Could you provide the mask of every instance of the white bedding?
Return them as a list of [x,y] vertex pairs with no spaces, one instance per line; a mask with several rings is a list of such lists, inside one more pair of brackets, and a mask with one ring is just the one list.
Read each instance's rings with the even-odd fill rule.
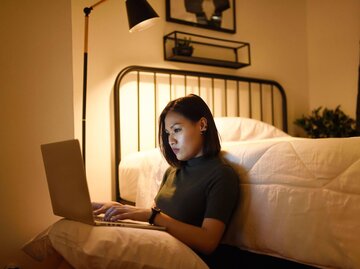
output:
[[[148,189],[152,193],[157,190],[162,178],[164,172],[168,166],[163,161],[159,154],[154,154],[150,151],[132,153],[122,160],[119,166],[119,189],[121,198],[125,200],[133,202],[138,201],[144,201],[148,195]],[[228,142],[249,141],[272,138],[289,137],[286,133],[271,125],[254,119],[239,117],[215,117],[214,119],[222,142]],[[142,182],[142,184],[147,184],[146,188],[141,188],[140,191],[145,190],[146,193],[138,192],[138,187],[137,186],[139,178],[146,177],[148,173],[148,169],[152,170],[151,173],[155,178],[155,182]],[[146,170],[138,169],[139,165],[137,163],[138,159],[142,162],[141,167],[145,167]],[[148,155],[155,159],[149,160],[146,156]],[[148,199],[145,204],[152,203]]]
[[[283,136],[283,137],[246,141],[222,143],[223,155],[238,172],[240,176],[241,199],[225,237],[224,242],[252,251],[278,256],[326,268],[360,268],[360,213],[360,138],[306,139]],[[140,157],[122,160],[122,170],[131,163],[129,173],[135,173],[138,179],[136,197],[136,204],[140,206],[150,206],[161,182],[162,176],[167,166],[157,149],[140,153]]]
[[178,240],[166,232],[154,230],[133,228],[117,227],[93,226],[69,220],[64,219],[55,223],[42,233],[25,245],[23,249],[27,254],[39,261],[43,261],[49,256],[53,254],[55,249],[70,265],[77,269],[86,269],[90,268],[103,269],[170,269],[168,268],[177,269],[189,268],[198,269],[208,269],[207,265],[188,247]]

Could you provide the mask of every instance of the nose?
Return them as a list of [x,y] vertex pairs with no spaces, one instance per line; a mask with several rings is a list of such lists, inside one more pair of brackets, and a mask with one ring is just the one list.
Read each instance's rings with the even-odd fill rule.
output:
[[168,139],[168,141],[171,146],[176,144],[176,140],[173,135],[174,134],[169,134]]

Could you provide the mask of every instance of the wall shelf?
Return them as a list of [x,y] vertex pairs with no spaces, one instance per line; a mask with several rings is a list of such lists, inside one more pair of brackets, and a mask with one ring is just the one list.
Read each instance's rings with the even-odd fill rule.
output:
[[[251,64],[250,55],[250,43],[215,38],[194,34],[176,31],[174,31],[164,36],[163,42],[164,50],[164,59],[170,61],[182,62],[196,64],[216,66],[219,67],[232,68],[236,69],[248,66]],[[179,43],[189,42],[190,39],[190,44],[193,48],[193,52],[191,56],[178,55],[173,49]]]

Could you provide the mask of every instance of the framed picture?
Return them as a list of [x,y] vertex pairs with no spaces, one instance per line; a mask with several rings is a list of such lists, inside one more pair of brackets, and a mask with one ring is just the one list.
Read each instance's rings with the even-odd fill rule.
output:
[[236,31],[235,0],[166,0],[166,21],[172,22],[204,28],[219,31],[231,33],[235,33]]

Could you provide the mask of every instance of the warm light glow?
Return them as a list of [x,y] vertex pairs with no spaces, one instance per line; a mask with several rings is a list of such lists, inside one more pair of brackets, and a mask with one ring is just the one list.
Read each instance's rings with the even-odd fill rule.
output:
[[130,33],[137,32],[144,30],[148,28],[149,28],[154,25],[159,18],[160,17],[154,17],[156,18],[151,18],[140,23],[136,25],[129,30]]
[[[140,140],[140,151],[148,150],[157,146],[157,132],[158,118],[162,110],[170,100],[192,93],[200,95],[210,108],[215,117],[225,116],[236,116],[238,112],[237,105],[237,97],[241,101],[239,112],[241,117],[251,117],[260,120],[262,116],[264,121],[271,124],[271,101],[277,108],[281,99],[281,95],[275,91],[273,97],[271,94],[271,87],[268,85],[257,86],[259,85],[252,85],[251,90],[251,98],[249,95],[249,84],[245,82],[237,83],[230,80],[226,82],[226,97],[224,94],[224,81],[220,79],[201,78],[199,83],[198,77],[186,76],[186,92],[185,87],[184,75],[171,75],[171,84],[169,83],[170,75],[160,74],[156,74],[156,85],[154,85],[154,75],[145,72],[140,74],[138,84],[136,72],[130,72],[122,79],[120,94],[120,130],[127,130],[121,132],[121,156],[124,157],[130,154],[138,151],[137,145],[138,137]],[[275,109],[273,118],[278,119],[282,117],[281,110]],[[261,117],[261,111],[260,102],[255,101],[261,99],[263,103],[263,114]],[[227,107],[225,110],[225,97],[227,98]],[[140,107],[138,112],[137,101]],[[138,126],[138,118],[141,119]],[[141,131],[138,135],[138,127]],[[250,102],[252,107],[250,112]],[[276,120],[274,124],[279,124]]]

